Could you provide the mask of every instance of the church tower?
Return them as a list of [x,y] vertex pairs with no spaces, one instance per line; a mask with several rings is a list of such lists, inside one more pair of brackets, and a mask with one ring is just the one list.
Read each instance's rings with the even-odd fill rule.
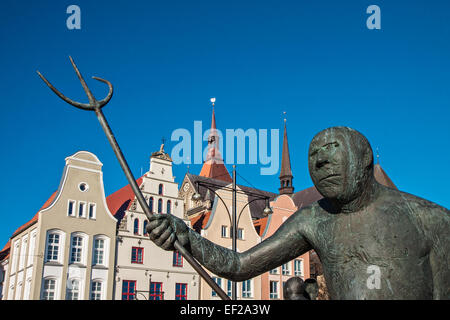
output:
[[206,160],[204,163],[199,176],[211,178],[225,181],[231,183],[232,179],[229,173],[224,164],[222,156],[219,149],[219,136],[216,127],[216,122],[215,117],[214,106],[215,98],[211,99],[213,106],[211,128],[208,140],[208,151]]
[[279,180],[280,178],[280,186],[279,191],[280,195],[283,194],[292,195],[294,190],[292,183],[293,177],[291,169],[290,157],[289,152],[287,133],[286,123],[286,119],[284,119],[284,133],[283,140],[282,157],[280,173]]

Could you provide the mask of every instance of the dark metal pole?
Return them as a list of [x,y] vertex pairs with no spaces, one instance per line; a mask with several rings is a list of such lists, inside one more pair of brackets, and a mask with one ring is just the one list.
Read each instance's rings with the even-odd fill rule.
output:
[[[236,167],[237,166],[233,165],[232,180],[233,180],[232,185],[232,218],[233,216],[232,223],[233,221],[232,230],[232,250],[237,253],[237,210],[236,203],[237,205],[236,196],[237,196],[236,191]],[[232,283],[232,300],[236,300],[237,298],[237,284],[234,280]]]

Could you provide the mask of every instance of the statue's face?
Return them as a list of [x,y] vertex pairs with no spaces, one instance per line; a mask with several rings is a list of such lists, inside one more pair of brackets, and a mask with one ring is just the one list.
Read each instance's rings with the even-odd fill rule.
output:
[[361,152],[361,143],[360,139],[361,135],[352,129],[343,127],[333,127],[325,130],[316,135],[311,142],[309,150],[309,169],[311,177],[316,188],[325,198],[337,200],[342,203],[346,203],[354,199],[362,192],[363,180],[367,178],[365,174],[367,163],[366,152]]

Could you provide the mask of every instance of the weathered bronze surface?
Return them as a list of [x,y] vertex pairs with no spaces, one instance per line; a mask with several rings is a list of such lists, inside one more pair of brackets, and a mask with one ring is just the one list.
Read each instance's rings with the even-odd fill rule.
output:
[[303,280],[301,278],[297,277],[290,277],[285,283],[283,287],[283,294],[284,300],[309,300],[305,295],[305,284]]
[[151,239],[158,245],[167,250],[173,250],[173,243],[177,238],[197,260],[216,275],[236,281],[249,279],[279,266],[312,249],[316,251],[323,265],[324,274],[331,299],[450,299],[450,211],[431,202],[407,193],[385,187],[376,182],[373,173],[373,154],[369,142],[361,133],[346,127],[334,127],[322,131],[313,138],[309,150],[309,171],[315,186],[324,198],[296,212],[269,238],[245,252],[237,253],[213,243],[187,227],[182,220],[170,215],[153,215],[147,228]]

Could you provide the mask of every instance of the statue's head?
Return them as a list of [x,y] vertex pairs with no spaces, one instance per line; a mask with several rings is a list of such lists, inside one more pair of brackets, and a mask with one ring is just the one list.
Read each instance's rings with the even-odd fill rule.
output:
[[304,286],[304,282],[301,278],[297,277],[290,277],[292,278],[288,279],[283,287],[283,291],[284,299],[287,300],[306,300],[305,296],[304,295],[305,290]]
[[373,156],[372,149],[368,141],[362,134],[357,131],[347,127],[332,127],[319,132],[313,139],[309,148],[309,169],[310,175],[316,188],[324,198],[337,202],[344,205],[359,197],[363,192],[369,180],[373,178]]

